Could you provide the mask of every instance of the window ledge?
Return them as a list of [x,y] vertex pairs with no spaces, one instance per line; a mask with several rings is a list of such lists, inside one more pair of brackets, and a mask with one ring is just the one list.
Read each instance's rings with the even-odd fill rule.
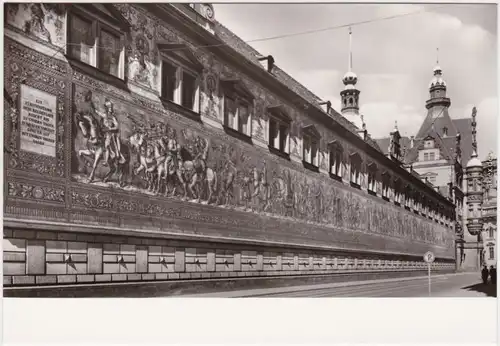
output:
[[75,58],[68,54],[65,54],[65,57],[72,68],[80,72],[90,76],[99,80],[105,83],[110,84],[118,88],[126,91],[130,91],[127,85],[127,78],[122,79],[106,72],[98,68],[81,61]]
[[394,204],[397,206],[401,206],[401,203],[400,202],[396,202],[395,200]]
[[373,196],[377,196],[377,192],[369,189],[367,191],[369,192],[367,193]]
[[389,202],[390,201],[389,197],[385,196],[382,196],[382,199]]
[[252,142],[252,138],[249,136],[236,130],[229,127],[225,125],[223,125],[223,128],[226,133],[227,134],[238,139],[248,143],[250,144],[254,144]]
[[342,182],[342,177],[333,173],[330,172],[329,174],[331,178],[340,182]]
[[319,173],[319,167],[314,165],[315,164],[308,163],[308,162],[304,160],[302,161],[304,168],[305,168],[315,172]]
[[201,115],[192,110],[185,107],[167,99],[160,97],[160,99],[164,107],[169,110],[173,111],[193,120],[200,122],[201,122]]
[[362,189],[361,188],[360,184],[358,184],[354,182],[350,182],[350,186],[358,189]]
[[290,160],[290,154],[285,152],[270,145],[268,145],[268,148],[270,152],[285,159]]

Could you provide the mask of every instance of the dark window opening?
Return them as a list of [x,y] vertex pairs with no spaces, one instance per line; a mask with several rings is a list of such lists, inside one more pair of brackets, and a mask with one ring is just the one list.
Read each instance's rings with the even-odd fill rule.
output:
[[177,68],[174,66],[164,61],[163,60],[162,67],[162,88],[161,92],[162,98],[174,102],[174,95],[176,84],[176,74]]

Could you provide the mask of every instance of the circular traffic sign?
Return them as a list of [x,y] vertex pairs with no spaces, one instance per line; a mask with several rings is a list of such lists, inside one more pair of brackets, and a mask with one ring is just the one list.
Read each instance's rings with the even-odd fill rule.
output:
[[431,252],[429,251],[424,254],[423,258],[426,263],[430,263],[434,262],[435,258],[434,254]]

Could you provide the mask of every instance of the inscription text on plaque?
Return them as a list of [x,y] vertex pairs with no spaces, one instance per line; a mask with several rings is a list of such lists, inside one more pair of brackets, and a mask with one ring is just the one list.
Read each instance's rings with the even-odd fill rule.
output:
[[47,93],[23,84],[21,85],[20,100],[20,124],[21,122],[20,131],[20,148],[23,150],[49,156],[56,157],[56,120],[57,100],[56,96]]

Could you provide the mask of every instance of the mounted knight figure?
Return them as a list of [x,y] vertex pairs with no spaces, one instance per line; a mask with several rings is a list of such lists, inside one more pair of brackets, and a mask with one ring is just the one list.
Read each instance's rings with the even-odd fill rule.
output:
[[183,177],[185,193],[189,192],[196,201],[201,202],[202,190],[205,186],[208,188],[208,195],[206,199],[203,203],[210,203],[217,186],[217,177],[213,169],[207,167],[206,161],[208,157],[209,141],[198,136],[195,140],[195,145],[197,153],[193,160],[187,160],[182,162],[181,166],[181,173]]
[[138,166],[134,171],[134,175],[138,175],[143,171],[145,172],[145,176],[148,191],[154,191],[154,193],[158,193],[160,186],[160,180],[163,170],[163,163],[165,159],[165,154],[161,152],[159,146],[155,141],[150,139],[147,133],[139,125],[135,130],[128,140],[132,147],[136,151]]
[[[162,176],[165,180],[165,196],[169,196],[169,189],[168,187],[169,183],[174,185],[170,196],[174,196],[177,190],[177,183],[185,185],[181,170],[182,164],[182,159],[180,153],[181,147],[177,141],[176,131],[171,127],[167,127],[164,134],[158,142],[161,147],[166,154],[166,157],[164,161],[163,175]],[[185,198],[187,194],[186,188],[184,195]]]
[[105,112],[102,113],[97,110],[92,100],[92,92],[88,91],[84,96],[84,99],[76,114],[77,125],[82,132],[83,137],[87,140],[87,149],[79,150],[78,154],[80,157],[85,156],[93,157],[94,161],[91,172],[89,176],[89,183],[93,182],[98,164],[104,159],[103,165],[111,167],[109,171],[103,178],[103,182],[107,182],[114,173],[118,173],[118,179],[121,187],[125,185],[125,176],[129,161],[129,157],[128,146],[122,145],[119,134],[118,122],[114,114],[113,105],[107,98],[104,102]]

